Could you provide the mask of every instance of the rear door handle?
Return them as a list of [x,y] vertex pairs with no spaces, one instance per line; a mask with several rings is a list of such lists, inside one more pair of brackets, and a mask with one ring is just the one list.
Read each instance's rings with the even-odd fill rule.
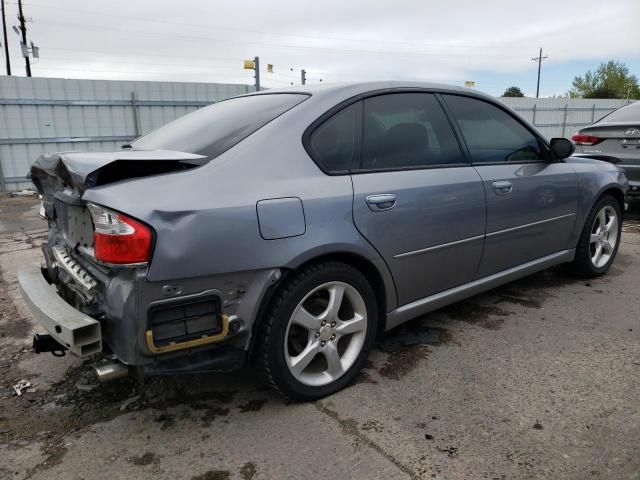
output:
[[509,194],[512,190],[513,186],[511,182],[507,181],[496,181],[492,184],[494,192],[498,195],[504,195]]
[[368,206],[372,211],[377,212],[382,211],[389,210],[395,207],[396,203],[396,196],[393,194],[376,194],[374,195],[370,195],[366,197],[366,201]]

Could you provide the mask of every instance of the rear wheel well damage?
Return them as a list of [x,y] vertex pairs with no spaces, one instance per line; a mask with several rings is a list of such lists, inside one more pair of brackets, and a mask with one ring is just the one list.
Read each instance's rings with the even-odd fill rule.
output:
[[267,310],[275,295],[279,290],[288,276],[313,264],[328,262],[340,262],[352,266],[362,273],[370,283],[376,296],[376,301],[378,313],[378,320],[377,337],[381,336],[386,331],[386,292],[384,282],[380,273],[373,263],[359,255],[347,252],[337,252],[320,256],[309,260],[293,269],[282,269],[282,274],[279,280],[268,288],[262,300],[255,320],[252,326],[252,332],[249,350],[249,359],[253,364],[253,356],[255,349],[255,344],[260,325]]

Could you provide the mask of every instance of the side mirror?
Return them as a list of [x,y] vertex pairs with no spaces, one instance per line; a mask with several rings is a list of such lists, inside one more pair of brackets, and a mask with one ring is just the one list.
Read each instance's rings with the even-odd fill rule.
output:
[[565,138],[552,138],[550,142],[550,148],[553,154],[556,159],[563,159],[568,157],[572,155],[575,151],[575,145],[572,141]]

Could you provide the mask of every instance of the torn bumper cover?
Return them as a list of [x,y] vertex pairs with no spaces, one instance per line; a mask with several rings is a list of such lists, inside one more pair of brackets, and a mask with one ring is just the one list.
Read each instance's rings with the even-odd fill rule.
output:
[[102,351],[101,327],[98,321],[78,311],[63,300],[57,293],[55,287],[49,284],[44,277],[40,267],[36,265],[28,265],[18,269],[18,280],[22,297],[27,304],[33,314],[55,340],[73,353],[83,357],[91,356]]
[[[165,293],[166,284],[149,282],[144,279],[144,273],[125,268],[108,280],[100,279],[98,296],[102,310],[96,318],[78,310],[73,301],[62,297],[54,284],[50,284],[38,265],[28,265],[18,268],[18,279],[23,299],[34,315],[54,340],[74,354],[87,357],[104,351],[131,368],[130,373],[139,376],[158,374],[195,373],[231,371],[244,367],[247,359],[253,324],[257,309],[266,290],[279,276],[275,271],[266,271],[211,277],[204,282],[220,286],[242,284],[246,291],[240,297],[235,290],[224,293],[221,289],[199,291],[203,283],[202,279],[182,279],[182,295],[166,298]],[[137,291],[137,297],[133,298],[132,291]]]

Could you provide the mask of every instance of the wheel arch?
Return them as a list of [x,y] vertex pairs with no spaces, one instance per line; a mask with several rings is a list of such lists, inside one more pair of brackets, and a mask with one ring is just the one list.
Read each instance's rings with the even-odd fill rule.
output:
[[610,195],[614,197],[617,201],[620,207],[623,218],[625,211],[625,194],[622,189],[617,186],[611,185],[604,188],[599,194],[593,203],[594,206],[600,199],[606,195]]
[[395,286],[389,272],[381,272],[372,260],[356,252],[343,250],[324,253],[308,258],[282,269],[282,274],[278,282],[269,287],[262,299],[254,322],[252,326],[252,332],[249,350],[250,358],[253,354],[257,334],[265,313],[273,297],[284,281],[290,274],[311,264],[329,261],[336,261],[344,263],[353,267],[360,271],[370,282],[377,300],[378,319],[377,336],[382,335],[386,330],[386,313],[396,307],[396,295]]
[[[313,263],[318,263],[326,261],[335,261],[344,263],[353,267],[360,271],[367,279],[371,285],[374,291],[378,312],[378,334],[384,333],[386,326],[386,316],[388,309],[387,287],[383,278],[380,272],[373,262],[362,256],[352,252],[344,252],[338,252],[328,253],[309,260],[298,266],[296,269],[303,268],[307,265]],[[393,295],[395,295],[395,289],[392,285],[393,291]]]

